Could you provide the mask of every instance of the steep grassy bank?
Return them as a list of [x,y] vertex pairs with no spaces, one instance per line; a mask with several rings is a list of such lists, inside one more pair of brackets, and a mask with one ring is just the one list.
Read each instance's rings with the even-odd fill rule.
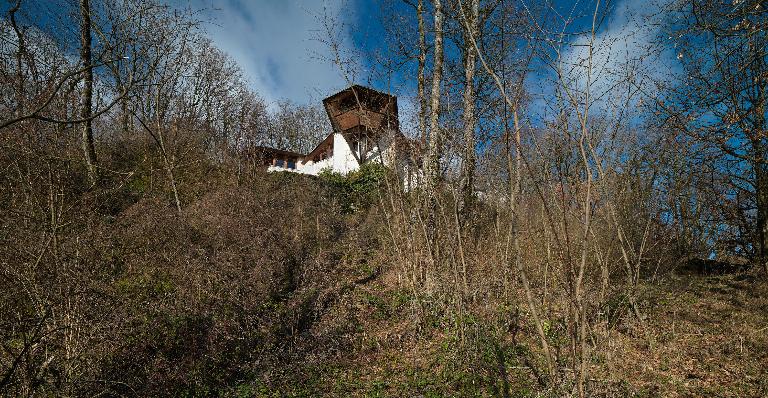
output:
[[[768,391],[768,283],[751,275],[700,276],[671,274],[656,283],[645,285],[642,302],[643,323],[638,322],[626,312],[616,313],[610,324],[595,325],[594,337],[598,345],[591,363],[590,397],[764,397]],[[275,379],[258,381],[255,388],[244,390],[256,396],[347,396],[374,397],[407,396],[441,397],[446,396],[553,397],[567,395],[566,391],[548,388],[537,381],[537,365],[531,358],[531,347],[536,345],[535,334],[525,317],[512,318],[506,330],[492,324],[499,318],[478,320],[468,346],[462,346],[450,325],[434,325],[414,334],[409,309],[399,292],[390,290],[386,281],[379,281],[349,293],[350,303],[360,324],[358,339],[349,351],[327,361],[313,364],[305,363]]]
[[[431,285],[414,286],[407,251],[394,247],[402,237],[386,204],[409,198],[392,198],[382,185],[384,170],[370,169],[346,178],[330,175],[318,179],[286,174],[255,174],[237,179],[202,168],[207,183],[185,185],[183,214],[177,215],[166,190],[144,177],[135,177],[102,191],[66,191],[59,198],[65,210],[52,228],[46,202],[23,213],[3,212],[0,253],[4,266],[0,305],[3,383],[2,392],[7,395],[304,397],[309,396],[502,396],[568,396],[574,388],[566,299],[556,273],[529,262],[536,303],[543,309],[543,328],[556,360],[557,375],[547,375],[544,355],[518,274],[502,258],[504,237],[494,235],[501,215],[492,206],[478,205],[475,222],[463,245],[467,282],[461,283],[460,263],[431,271]],[[662,272],[645,275],[637,290],[637,312],[630,303],[619,271],[607,281],[611,283],[589,313],[590,347],[588,391],[591,396],[757,396],[768,395],[768,283],[753,272],[721,276],[679,275],[663,264]],[[537,258],[537,242],[524,243],[527,258]]]

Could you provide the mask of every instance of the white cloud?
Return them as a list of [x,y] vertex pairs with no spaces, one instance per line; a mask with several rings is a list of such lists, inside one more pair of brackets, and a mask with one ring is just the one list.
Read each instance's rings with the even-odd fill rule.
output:
[[[235,0],[221,1],[196,0],[192,6],[204,8],[213,21],[207,28],[208,34],[218,47],[225,51],[238,62],[252,86],[271,106],[278,100],[287,99],[300,103],[316,103],[324,97],[343,88],[346,84],[338,68],[328,61],[331,56],[329,48],[316,39],[325,35],[320,17],[326,13],[336,18],[350,18],[350,8],[354,3],[341,0]],[[347,32],[340,32],[341,36],[336,38],[341,44],[343,50],[351,49],[351,38]]]
[[[628,100],[633,103],[644,95],[636,90],[639,86],[646,92],[651,89],[653,82],[673,79],[678,66],[674,62],[674,53],[662,39],[661,30],[664,23],[663,18],[669,14],[664,11],[671,0],[624,0],[617,3],[606,23],[596,34],[593,46],[591,75],[588,80],[589,51],[590,35],[585,34],[571,44],[563,54],[562,63],[567,85],[583,95],[589,79],[590,96],[596,100],[598,108],[605,110],[613,105],[621,104]],[[627,79],[633,79],[632,85],[627,83]]]

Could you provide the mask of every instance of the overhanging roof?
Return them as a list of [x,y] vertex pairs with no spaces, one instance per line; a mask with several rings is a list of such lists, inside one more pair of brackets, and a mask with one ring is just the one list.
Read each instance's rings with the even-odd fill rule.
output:
[[338,92],[324,99],[323,102],[324,108],[333,127],[334,131],[340,132],[340,127],[337,120],[336,115],[333,114],[331,107],[333,103],[352,93],[356,95],[360,99],[359,97],[378,97],[387,99],[387,105],[385,111],[385,113],[393,114],[396,122],[398,114],[397,100],[396,96],[386,93],[367,87],[356,84],[354,84],[349,87]]
[[303,158],[307,159],[311,159],[326,146],[332,143],[334,133],[331,133],[322,141],[309,153]]

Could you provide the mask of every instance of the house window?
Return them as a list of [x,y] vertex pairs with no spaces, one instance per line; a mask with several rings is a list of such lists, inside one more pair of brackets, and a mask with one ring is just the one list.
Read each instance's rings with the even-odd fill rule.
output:
[[280,167],[284,167],[284,160],[282,159],[276,159],[275,162],[275,166]]
[[296,169],[296,163],[295,159],[290,159],[288,160],[287,161],[287,168],[290,169]]

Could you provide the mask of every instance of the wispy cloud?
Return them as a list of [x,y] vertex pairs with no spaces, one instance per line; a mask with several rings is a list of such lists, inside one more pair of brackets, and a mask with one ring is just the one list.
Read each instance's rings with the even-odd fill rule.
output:
[[674,59],[673,49],[665,44],[662,33],[663,19],[668,14],[663,12],[670,0],[624,0],[616,3],[605,25],[597,31],[593,43],[590,69],[589,45],[591,38],[589,34],[583,35],[569,46],[562,56],[562,63],[567,85],[582,95],[586,90],[588,81],[590,94],[596,101],[599,108],[606,110],[614,105],[637,102],[655,81],[672,80],[678,67]]
[[[195,0],[192,5],[204,9],[213,22],[207,28],[208,34],[217,46],[234,58],[243,69],[252,87],[270,104],[282,99],[287,99],[301,103],[312,103],[345,86],[345,82],[338,68],[327,60],[333,58],[328,46],[316,39],[323,38],[322,16],[326,14],[338,19],[351,18],[355,1],[333,0],[229,0],[223,1]],[[351,37],[345,32],[341,32],[341,37],[334,37],[344,49],[350,47]]]

